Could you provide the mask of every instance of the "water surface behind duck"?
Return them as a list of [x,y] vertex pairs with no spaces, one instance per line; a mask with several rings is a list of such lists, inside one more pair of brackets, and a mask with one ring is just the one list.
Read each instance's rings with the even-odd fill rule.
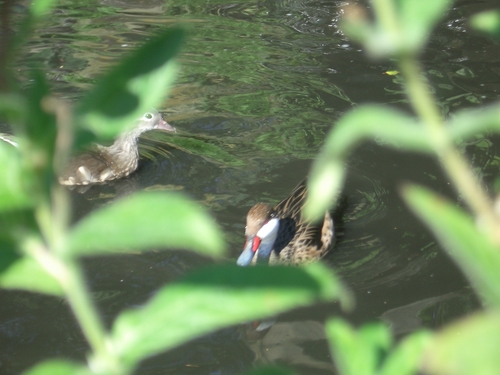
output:
[[[348,41],[337,26],[345,2],[289,1],[261,2],[136,1],[91,1],[61,1],[53,17],[37,31],[19,62],[19,72],[26,85],[29,67],[40,63],[58,95],[75,102],[94,82],[97,76],[158,28],[180,23],[189,28],[189,38],[180,57],[182,69],[170,99],[159,109],[178,130],[178,135],[148,136],[142,145],[143,158],[140,170],[129,178],[80,193],[74,190],[75,220],[111,200],[137,190],[180,190],[207,206],[225,232],[233,262],[242,248],[246,212],[257,201],[277,203],[307,174],[311,162],[337,118],[355,105],[370,102],[390,104],[409,111],[399,76],[383,74],[396,68],[389,61],[369,62],[357,46]],[[424,227],[410,215],[397,194],[398,185],[406,180],[420,183],[451,197],[455,196],[439,167],[431,158],[388,150],[374,142],[359,146],[349,160],[349,175],[336,216],[337,245],[324,261],[337,271],[356,294],[357,309],[346,317],[356,323],[380,318],[389,322],[398,335],[423,327],[435,327],[478,307],[467,283]],[[238,374],[251,367],[255,360],[284,363],[305,374],[333,373],[322,325],[324,318],[337,309],[324,305],[288,313],[280,318],[264,337],[241,327],[227,329],[146,361],[139,373]],[[466,16],[496,4],[492,1],[460,1],[438,28],[420,59],[436,90],[436,96],[444,113],[495,101],[500,86],[499,45],[466,29]],[[0,337],[4,342],[0,362],[0,373],[15,374],[46,357],[60,356],[84,360],[87,347],[66,305],[52,298],[14,291],[0,291],[5,303],[0,305]],[[143,303],[157,288],[196,267],[211,262],[188,253],[160,251],[146,254],[86,260],[88,280],[108,324],[120,310]],[[489,137],[459,145],[490,184],[498,171],[497,142]],[[177,147],[164,143],[172,136]],[[201,151],[185,140],[195,140]]]

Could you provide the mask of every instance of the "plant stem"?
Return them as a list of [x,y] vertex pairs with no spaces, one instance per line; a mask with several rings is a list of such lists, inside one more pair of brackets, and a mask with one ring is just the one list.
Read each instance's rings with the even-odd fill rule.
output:
[[435,99],[430,91],[426,81],[422,74],[414,56],[404,56],[399,61],[401,71],[407,83],[407,93],[416,112],[423,121],[427,129],[430,141],[443,167],[459,193],[463,198],[478,220],[478,224],[495,240],[497,225],[497,221],[493,209],[492,202],[467,161],[454,145],[451,136],[444,125],[444,121],[435,103]]
[[124,373],[118,359],[111,353],[107,343],[107,334],[99,314],[94,304],[90,298],[90,295],[80,268],[77,262],[71,261],[66,261],[65,264],[67,268],[68,274],[67,282],[64,286],[66,296],[76,318],[84,334],[92,349],[93,354],[92,361],[89,365],[96,372],[102,372],[120,374]]
[[61,287],[91,349],[97,364],[108,373],[114,373],[119,374],[124,373],[121,369],[118,361],[113,355],[106,344],[107,334],[96,308],[91,299],[80,268],[76,262],[70,259],[63,260],[51,252],[44,244],[41,238],[28,237],[24,242],[24,246],[25,252],[31,256],[51,275],[58,281]]

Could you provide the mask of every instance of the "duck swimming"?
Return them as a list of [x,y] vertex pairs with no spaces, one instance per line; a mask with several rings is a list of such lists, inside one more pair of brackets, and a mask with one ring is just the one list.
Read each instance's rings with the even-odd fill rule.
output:
[[318,223],[310,223],[303,220],[301,213],[307,191],[306,184],[303,180],[291,193],[288,197],[273,207],[262,203],[255,204],[248,212],[246,224],[246,242],[243,250],[236,263],[241,266],[247,266],[253,263],[266,263],[273,264],[280,263],[296,265],[313,261],[322,258],[332,246],[334,238],[334,223],[329,211],[325,212],[323,220]]
[[141,134],[147,131],[157,129],[167,131],[176,131],[176,129],[164,121],[160,113],[155,110],[151,110],[143,115],[137,122],[137,125],[132,129],[120,135],[111,146],[107,147],[100,145],[94,145],[90,150],[71,159],[59,178],[59,183],[63,185],[86,185],[105,182],[125,177],[132,173],[138,168],[139,156],[137,141]]

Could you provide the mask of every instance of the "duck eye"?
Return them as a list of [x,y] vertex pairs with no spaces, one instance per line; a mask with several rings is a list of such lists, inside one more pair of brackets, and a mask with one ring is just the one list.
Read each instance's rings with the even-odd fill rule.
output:
[[149,120],[153,118],[153,115],[150,113],[146,113],[145,116],[145,118]]

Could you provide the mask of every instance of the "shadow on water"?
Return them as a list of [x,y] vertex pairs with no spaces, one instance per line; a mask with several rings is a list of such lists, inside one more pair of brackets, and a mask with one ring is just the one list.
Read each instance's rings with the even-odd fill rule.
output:
[[[206,206],[223,229],[229,246],[228,261],[234,261],[242,249],[246,212],[257,202],[278,203],[308,173],[309,167],[334,121],[356,103],[371,102],[391,103],[408,111],[400,78],[382,74],[395,68],[388,62],[372,63],[338,31],[338,20],[343,2],[278,1],[207,4],[194,1],[149,2],[91,1],[78,6],[62,0],[53,18],[34,37],[20,63],[22,79],[30,64],[42,64],[57,94],[71,101],[77,100],[97,76],[156,29],[180,21],[190,27],[190,38],[180,58],[183,68],[170,100],[160,109],[179,132],[177,143],[144,137],[140,170],[129,178],[79,192],[72,191],[75,221],[108,202],[139,190],[180,191]],[[355,294],[358,307],[345,317],[355,323],[381,319],[389,323],[398,336],[422,327],[435,328],[480,306],[462,275],[445,255],[428,231],[410,214],[398,196],[398,187],[406,180],[422,184],[454,199],[455,195],[436,162],[424,156],[389,151],[375,142],[361,145],[349,159],[349,174],[335,218],[337,244],[324,261],[336,271]],[[284,363],[305,374],[334,374],[323,329],[323,321],[332,314],[342,314],[334,303],[284,313],[268,331],[258,333],[249,324],[226,329],[145,361],[138,374],[238,374],[260,362]],[[466,30],[466,16],[496,2],[460,1],[436,32],[422,58],[443,112],[484,104],[497,98],[500,87],[500,74],[495,57],[500,55],[499,46]],[[58,299],[23,292],[2,290],[0,308],[1,374],[16,374],[44,358],[63,357],[84,360],[87,346],[66,304]],[[140,305],[160,287],[189,271],[212,262],[189,252],[159,250],[143,254],[86,259],[86,273],[93,295],[108,325],[122,309]],[[498,138],[482,138],[459,145],[488,183],[492,184],[499,168]],[[181,143],[191,139],[199,143]]]

